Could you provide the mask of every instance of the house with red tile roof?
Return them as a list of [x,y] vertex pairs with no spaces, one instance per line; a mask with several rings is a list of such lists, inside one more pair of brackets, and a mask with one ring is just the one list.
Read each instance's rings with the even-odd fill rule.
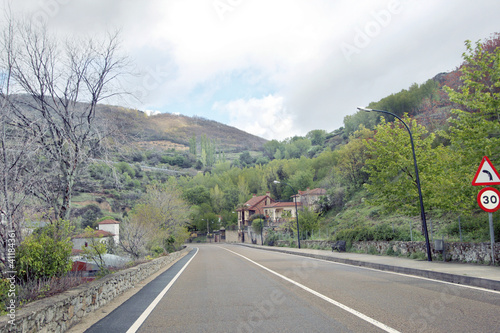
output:
[[319,207],[319,201],[320,197],[326,195],[326,190],[322,188],[317,188],[313,189],[307,188],[306,191],[300,191],[299,189],[298,194],[297,194],[292,197],[294,201],[296,201],[306,207],[312,208],[313,210],[317,211]]
[[299,211],[303,206],[301,202],[297,202],[297,207],[295,206],[295,202],[276,202],[271,204],[264,207],[264,210],[267,217],[269,226],[277,226],[287,221],[292,218],[295,219],[296,215],[296,207]]
[[271,197],[269,192],[262,196],[254,196],[249,200],[243,204],[236,210],[238,213],[238,237],[240,241],[245,242],[255,241],[258,237],[251,228],[251,216],[255,214],[261,214],[265,216],[266,220],[264,227],[279,227],[285,222],[296,218],[296,211],[306,208],[310,208],[317,209],[319,197],[326,194],[326,190],[321,188],[311,189],[307,188],[307,191],[299,191],[297,195],[292,196],[293,202],[277,202]]
[[242,230],[251,225],[251,223],[249,220],[250,217],[255,214],[265,214],[263,208],[265,206],[275,202],[275,200],[270,197],[270,192],[267,192],[266,195],[259,196],[253,195],[253,197],[242,205],[236,210],[238,214],[238,229]]

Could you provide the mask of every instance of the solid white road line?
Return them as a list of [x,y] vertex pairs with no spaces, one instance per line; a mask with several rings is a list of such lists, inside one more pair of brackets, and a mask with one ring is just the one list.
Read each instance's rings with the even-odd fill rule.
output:
[[320,298],[350,313],[383,330],[387,332],[396,333],[400,332],[378,321],[355,310],[322,294],[295,281],[268,268],[240,254],[223,247],[220,247],[223,249],[241,257],[250,262],[275,275],[279,277]]
[[200,249],[196,248],[196,252],[191,258],[175,276],[170,282],[160,293],[148,307],[134,323],[127,331],[126,333],[135,333],[139,328],[154,309],[163,297],[168,291],[175,282],[194,258]]
[[500,291],[478,287],[461,284],[440,280],[425,277],[416,275],[412,275],[408,274],[385,270],[367,267],[344,263],[323,259],[312,257],[307,257],[299,254],[287,253],[277,251],[274,253],[279,253],[284,255],[293,256],[299,258],[307,258],[311,260],[321,261],[322,262],[335,265],[354,267],[364,270],[369,270],[389,274],[402,276],[410,278],[424,280],[442,284],[450,285],[456,287],[476,290],[489,293],[500,294]]

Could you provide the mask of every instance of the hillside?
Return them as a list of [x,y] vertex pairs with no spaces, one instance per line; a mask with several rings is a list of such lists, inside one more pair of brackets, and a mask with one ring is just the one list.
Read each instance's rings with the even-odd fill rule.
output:
[[189,141],[194,135],[198,141],[200,137],[205,136],[210,140],[215,142],[219,148],[225,152],[241,152],[247,150],[255,151],[260,150],[262,146],[267,140],[245,132],[233,127],[214,121],[198,117],[192,117],[167,113],[152,116],[148,116],[142,111],[124,108],[119,106],[101,105],[98,110],[98,116],[106,120],[130,141],[136,143],[138,147],[145,148],[149,148],[185,150],[189,149]]

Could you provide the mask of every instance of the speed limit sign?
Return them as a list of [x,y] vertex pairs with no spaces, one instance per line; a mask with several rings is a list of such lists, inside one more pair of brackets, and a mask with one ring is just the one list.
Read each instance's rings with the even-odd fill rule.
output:
[[477,198],[478,203],[481,209],[487,212],[491,213],[497,211],[500,207],[500,191],[494,188],[490,187],[486,187],[481,190],[478,195]]

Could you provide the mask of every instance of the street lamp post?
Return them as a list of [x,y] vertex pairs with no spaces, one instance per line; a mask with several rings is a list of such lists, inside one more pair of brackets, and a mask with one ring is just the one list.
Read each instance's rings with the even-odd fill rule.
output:
[[408,126],[400,117],[393,113],[386,111],[366,108],[362,107],[358,107],[357,109],[362,111],[371,112],[371,111],[376,112],[388,114],[393,116],[403,123],[409,134],[413,156],[414,166],[415,170],[415,174],[419,196],[422,225],[424,230],[424,234],[426,243],[427,257],[428,261],[432,261],[431,251],[430,246],[425,213],[422,194],[419,176],[418,169],[413,140],[412,134],[410,129]]
[[[294,202],[295,204],[296,218],[297,230],[297,234],[298,246],[299,250],[301,248],[300,244],[300,240],[299,223],[298,219],[297,202],[297,198],[295,198]],[[285,182],[282,182],[287,185],[292,189],[293,193],[295,193],[295,189],[289,184]],[[276,184],[278,184],[281,182],[277,180],[274,180],[275,185]]]

